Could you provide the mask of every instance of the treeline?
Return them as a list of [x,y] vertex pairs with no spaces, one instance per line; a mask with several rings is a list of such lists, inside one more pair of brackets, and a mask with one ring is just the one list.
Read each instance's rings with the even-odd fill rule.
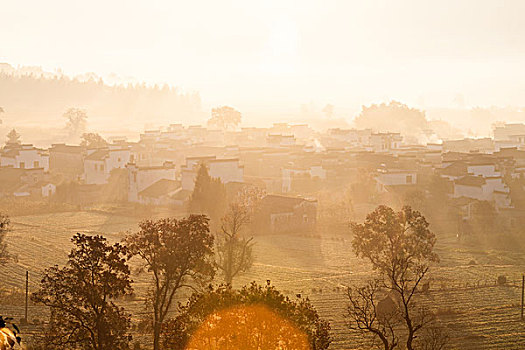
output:
[[90,117],[89,121],[91,125],[108,127],[108,120],[114,123],[125,121],[127,126],[131,123],[160,122],[166,123],[175,119],[179,121],[188,122],[201,114],[201,103],[200,96],[197,92],[186,93],[177,88],[166,85],[160,86],[156,85],[152,87],[145,84],[108,85],[99,77],[92,75],[87,79],[81,80],[60,74],[52,75],[35,72],[26,72],[22,74],[16,71],[10,71],[3,69],[0,73],[0,105],[4,110],[2,117],[5,125],[11,122],[48,123],[52,126],[62,126],[56,123],[62,123],[62,115],[70,106],[85,109]]
[[[153,349],[204,349],[210,341],[217,344],[212,348],[327,349],[331,341],[329,323],[321,319],[309,300],[301,297],[292,299],[282,294],[267,281],[263,286],[253,283],[235,290],[230,283],[211,285],[224,259],[216,259],[221,251],[220,244],[209,230],[209,219],[204,215],[191,215],[180,219],[169,218],[142,221],[137,232],[128,234],[122,242],[111,244],[101,235],[90,236],[78,233],[71,238],[74,246],[65,265],[46,268],[39,290],[31,295],[33,302],[49,307],[51,315],[43,333],[35,339],[29,349],[129,349],[132,343],[135,350],[143,347],[133,339],[132,314],[122,306],[122,301],[133,296],[134,286],[128,261],[134,259],[141,267],[141,271],[150,277],[145,307],[149,318],[141,322],[141,331],[152,335]],[[176,300],[185,289],[194,291],[188,300],[177,307]],[[226,264],[236,264],[236,258],[229,256]]]
[[[235,263],[236,257],[224,255],[222,260],[217,258],[222,249],[209,229],[209,219],[204,215],[191,215],[181,219],[146,220],[140,224],[138,232],[128,234],[121,243],[110,244],[104,237],[76,234],[72,239],[74,246],[69,255],[67,264],[46,269],[38,291],[32,295],[33,301],[48,306],[51,311],[51,317],[40,343],[47,349],[129,349],[131,315],[115,301],[132,294],[133,286],[128,259],[137,259],[151,279],[146,305],[147,310],[152,312],[149,325],[153,340],[153,349],[321,349],[328,349],[331,342],[329,323],[321,318],[309,300],[298,293],[295,298],[287,297],[272,286],[269,279],[265,285],[251,284],[235,290],[225,274],[226,283],[218,286],[211,285],[221,261],[230,264]],[[411,350],[434,344],[426,349],[444,349],[448,341],[448,336],[433,312],[421,302],[420,291],[429,292],[428,271],[439,258],[433,251],[436,239],[424,217],[407,206],[397,212],[385,206],[380,206],[369,214],[363,224],[352,223],[354,254],[372,264],[376,273],[363,285],[355,285],[347,289],[348,305],[340,311],[346,314],[349,330],[365,336],[370,336],[375,344],[382,343],[385,349],[405,348]],[[188,288],[195,290],[191,297],[179,306],[177,315],[173,317],[174,301],[181,291]]]
[[[223,239],[211,232],[207,215],[191,215],[180,219],[170,218],[142,221],[137,232],[128,233],[121,242],[111,243],[101,235],[75,234],[72,239],[73,246],[66,264],[47,268],[36,292],[32,294],[32,301],[50,308],[50,318],[43,331],[27,349],[118,349],[143,348],[133,337],[138,327],[132,327],[132,314],[123,307],[126,298],[132,298],[134,292],[130,264],[133,259],[141,268],[139,272],[150,276],[145,306],[149,318],[141,322],[142,333],[150,334],[154,350],[161,349],[328,349],[332,340],[329,322],[321,318],[309,299],[300,294],[290,297],[283,294],[268,281],[261,285],[254,282],[237,289],[232,287],[232,277],[223,266],[240,266],[239,254],[243,249],[231,243],[236,234],[222,221]],[[448,334],[433,311],[424,300],[429,291],[429,271],[439,260],[434,250],[436,239],[424,217],[407,206],[397,212],[387,206],[379,206],[367,216],[363,224],[351,224],[353,254],[371,264],[374,271],[366,282],[347,287],[347,306],[341,306],[341,313],[345,315],[349,332],[370,340],[371,344],[387,349],[419,349],[444,350],[448,343]],[[10,224],[5,215],[0,224],[0,249]],[[188,299],[177,306],[175,301],[185,289],[194,291]],[[222,279],[222,284],[212,284],[218,277]],[[9,258],[5,251],[0,250],[0,255]]]

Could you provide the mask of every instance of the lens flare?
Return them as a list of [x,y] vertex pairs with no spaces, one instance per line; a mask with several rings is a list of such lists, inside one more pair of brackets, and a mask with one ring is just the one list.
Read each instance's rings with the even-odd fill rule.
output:
[[311,350],[307,335],[296,327],[293,323],[280,316],[265,306],[260,305],[246,306],[242,305],[221,310],[209,315],[192,336],[185,350],[228,350],[240,349],[245,350]]

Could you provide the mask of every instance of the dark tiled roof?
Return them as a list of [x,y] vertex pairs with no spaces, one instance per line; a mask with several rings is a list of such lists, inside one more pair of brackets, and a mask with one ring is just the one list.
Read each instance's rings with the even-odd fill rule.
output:
[[268,208],[271,212],[275,213],[284,212],[288,212],[293,211],[294,207],[308,200],[298,197],[293,197],[278,195],[266,195],[261,201],[261,206]]
[[163,195],[167,195],[172,192],[180,188],[180,182],[178,181],[166,179],[161,179],[145,189],[139,192],[139,196],[147,197],[151,198],[155,198],[159,197]]
[[102,160],[108,156],[108,150],[106,149],[100,149],[102,150],[98,150],[92,153],[85,158],[87,160],[93,160],[98,161]]
[[191,196],[192,192],[192,191],[182,189],[182,188],[177,189],[174,194],[169,197],[175,200],[181,200],[185,201],[186,200]]
[[454,176],[462,176],[467,174],[467,167],[465,163],[461,162],[455,162],[453,163],[447,167],[441,170],[441,174],[445,175]]
[[80,146],[72,145],[58,144],[54,144],[50,149],[51,152],[68,153],[80,154],[82,151],[82,147]]
[[455,184],[467,186],[481,187],[482,186],[486,183],[485,179],[481,177],[477,176],[465,176],[455,181]]

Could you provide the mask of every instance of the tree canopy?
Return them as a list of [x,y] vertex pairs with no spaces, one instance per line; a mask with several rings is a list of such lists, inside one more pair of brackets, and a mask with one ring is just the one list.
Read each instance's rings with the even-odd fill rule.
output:
[[212,127],[216,127],[222,130],[227,130],[234,129],[240,124],[242,116],[240,112],[231,107],[227,106],[223,106],[221,107],[213,108],[211,112],[211,117],[208,121],[208,125]]
[[202,349],[205,342],[213,349],[284,349],[305,350],[314,349],[319,350],[328,348],[331,340],[329,323],[325,320],[321,319],[310,301],[306,298],[291,299],[280,292],[268,282],[264,287],[254,282],[237,290],[228,285],[223,285],[216,287],[210,286],[207,291],[194,293],[186,304],[181,306],[180,315],[165,324],[163,328],[163,343],[165,349]]
[[407,206],[397,213],[391,208],[382,205],[367,216],[364,224],[352,223],[352,229],[354,236],[352,246],[359,257],[368,259],[372,264],[373,268],[389,277],[394,284],[400,278],[413,277],[406,275],[415,273],[421,268],[428,269],[428,264],[438,260],[437,255],[432,251],[436,241],[435,235],[429,229],[429,225],[425,218],[418,212]]
[[123,308],[116,305],[115,300],[132,292],[129,267],[126,262],[127,249],[119,243],[110,245],[103,236],[90,236],[78,233],[71,238],[74,246],[69,255],[67,265],[63,267],[56,266],[46,269],[38,291],[32,295],[33,301],[44,304],[51,309],[51,320],[44,340],[48,349],[91,349],[95,350],[116,349],[127,349],[130,338],[127,332],[129,325],[130,317]]
[[15,145],[20,144],[20,134],[15,131],[17,130],[13,129],[7,134],[7,139],[6,144],[9,145]]
[[[352,223],[352,230],[354,235],[352,246],[356,255],[369,261],[374,269],[379,273],[379,279],[372,281],[365,287],[350,289],[348,295],[350,302],[348,313],[354,323],[351,327],[370,332],[377,335],[385,345],[385,349],[394,349],[399,340],[399,335],[395,331],[399,322],[403,322],[406,333],[406,348],[410,350],[414,349],[414,341],[419,333],[432,322],[432,315],[416,305],[416,294],[429,270],[431,263],[438,261],[438,256],[433,250],[436,240],[435,236],[429,229],[429,225],[425,218],[418,212],[407,206],[396,212],[391,208],[382,205],[367,216],[364,223]],[[382,288],[389,293],[382,301],[390,305],[387,317],[379,317],[378,312],[379,297]]]
[[181,219],[168,218],[156,220],[145,220],[139,224],[140,231],[126,236],[126,243],[130,250],[130,256],[137,256],[142,260],[143,268],[153,276],[147,302],[153,309],[154,350],[160,349],[160,333],[161,327],[171,308],[176,293],[183,288],[193,288],[195,284],[200,284],[213,278],[214,270],[211,261],[214,237],[209,233],[208,218],[203,215],[192,215]]
[[[415,141],[427,132],[430,127],[426,118],[425,112],[414,108],[411,108],[404,104],[397,101],[392,101],[389,103],[373,104],[368,107],[364,105],[360,114],[355,119],[355,125],[359,128],[368,128],[378,132],[400,132],[405,136]],[[392,123],[393,119],[397,122]]]
[[66,128],[68,131],[71,138],[77,138],[81,136],[84,132],[86,128],[87,124],[87,119],[88,117],[86,111],[81,109],[75,108],[69,108],[63,115],[64,118],[66,118]]
[[107,84],[98,76],[92,73],[81,76],[73,77],[55,72],[47,72],[37,67],[11,67],[11,73],[4,70],[0,77],[1,104],[5,109],[9,108],[9,113],[10,120],[23,120],[30,116],[46,125],[53,127],[59,127],[55,124],[56,118],[64,113],[64,106],[81,106],[89,111],[90,117],[94,125],[123,125],[131,122],[140,124],[147,123],[163,123],[175,114],[182,118],[181,122],[190,123],[202,114],[201,98],[198,92],[185,92],[174,86],[165,85],[161,86],[157,85],[151,86],[141,82],[121,84]]
[[204,164],[200,164],[196,177],[194,190],[189,201],[189,211],[192,213],[205,214],[210,217],[213,226],[217,225],[220,219],[224,215],[226,204],[226,191],[223,183],[217,178],[213,178],[209,175],[207,166]]
[[106,140],[101,136],[97,133],[83,133],[81,137],[81,146],[87,148],[87,149],[100,148],[106,147],[108,144]]

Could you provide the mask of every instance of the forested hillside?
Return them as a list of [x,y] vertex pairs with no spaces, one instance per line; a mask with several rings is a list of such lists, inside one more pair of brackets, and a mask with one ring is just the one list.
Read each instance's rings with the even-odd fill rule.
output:
[[140,130],[146,125],[165,124],[172,122],[190,123],[199,120],[201,113],[201,104],[200,95],[195,92],[184,92],[177,88],[166,85],[162,86],[147,86],[143,84],[108,85],[99,77],[93,74],[72,78],[60,73],[47,73],[38,68],[22,68],[16,69],[6,64],[0,64],[0,106],[4,111],[0,116],[3,123],[3,128],[22,123],[28,126],[58,128],[65,126],[65,119],[61,116],[69,108],[80,108],[87,112],[89,129],[102,127],[106,130],[125,127],[136,127]]

